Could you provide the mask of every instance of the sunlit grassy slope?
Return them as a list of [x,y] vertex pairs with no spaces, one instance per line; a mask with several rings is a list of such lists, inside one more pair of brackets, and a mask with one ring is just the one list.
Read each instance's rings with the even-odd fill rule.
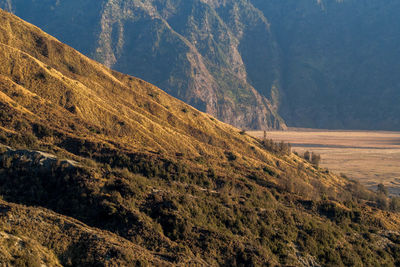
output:
[[387,197],[368,191],[358,184],[319,168],[288,152],[285,146],[262,141],[196,110],[144,81],[113,71],[89,59],[33,26],[0,10],[0,144],[0,195],[4,196],[0,204],[0,235],[0,263],[80,266],[151,265],[199,265],[251,266],[266,265],[325,266],[356,265],[375,266],[380,264],[395,265],[400,257],[399,236],[400,219],[395,206],[389,206]]
[[[8,132],[20,132],[21,128],[35,131],[39,127],[55,133],[40,139],[40,143],[74,153],[78,141],[99,147],[102,152],[118,149],[127,152],[138,152],[173,159],[180,155],[179,159],[196,163],[203,157],[208,164],[220,166],[225,170],[225,165],[229,163],[226,153],[238,154],[237,161],[244,167],[263,167],[267,165],[278,173],[277,160],[285,166],[294,168],[296,164],[293,157],[279,158],[264,149],[258,140],[246,135],[241,134],[240,130],[220,122],[206,114],[198,111],[149,84],[141,80],[115,72],[91,60],[36,28],[2,11],[1,17],[0,42],[0,94],[3,116],[12,115],[3,121],[3,131]],[[12,124],[11,120],[15,117],[27,123]],[[24,127],[35,124],[35,127]]]

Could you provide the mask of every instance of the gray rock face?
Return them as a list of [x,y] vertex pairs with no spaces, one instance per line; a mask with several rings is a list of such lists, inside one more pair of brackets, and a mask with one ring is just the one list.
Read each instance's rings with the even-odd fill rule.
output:
[[378,0],[223,0],[110,0],[94,1],[60,0],[56,1],[2,0],[0,6],[33,23],[82,52],[115,69],[144,79],[201,110],[209,113],[228,123],[247,129],[286,128],[284,121],[290,126],[327,128],[370,129],[400,129],[400,79],[397,74],[400,69],[400,51],[398,47],[400,22],[397,18],[400,10],[400,3],[395,0],[382,1]]
[[8,167],[6,166],[12,164],[15,166],[19,166],[30,170],[33,172],[47,172],[56,166],[61,166],[65,169],[75,168],[80,165],[78,163],[72,160],[64,159],[59,159],[54,155],[44,152],[40,151],[26,150],[19,150],[6,146],[0,144],[0,150],[3,151],[0,155],[0,161],[3,167]]
[[256,89],[250,81],[252,77],[248,77],[247,66],[253,64],[247,56],[243,56],[248,48],[247,42],[252,42],[260,36],[262,37],[260,59],[276,63],[276,47],[268,29],[268,23],[262,14],[243,1],[232,0],[221,3],[214,1],[184,1],[178,0],[166,1],[109,1],[104,4],[100,25],[99,38],[92,56],[107,65],[121,71],[138,76],[162,88],[170,94],[179,98],[199,109],[209,113],[228,123],[244,128],[280,128],[285,126],[276,109],[273,100],[269,97],[277,82],[277,73],[263,75],[262,88]]

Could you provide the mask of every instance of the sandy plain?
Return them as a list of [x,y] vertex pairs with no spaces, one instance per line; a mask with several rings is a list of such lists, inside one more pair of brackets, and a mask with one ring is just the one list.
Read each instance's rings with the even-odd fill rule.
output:
[[[276,141],[284,141],[292,144],[292,151],[297,151],[301,156],[306,150],[321,154],[321,166],[340,174],[344,174],[348,177],[352,179],[358,180],[369,188],[375,189],[377,184],[382,183],[388,188],[390,193],[394,195],[400,195],[400,132],[376,131],[346,131],[326,130],[306,129],[292,128],[287,131],[267,131],[267,137]],[[250,131],[249,134],[261,138],[263,137],[263,131]]]

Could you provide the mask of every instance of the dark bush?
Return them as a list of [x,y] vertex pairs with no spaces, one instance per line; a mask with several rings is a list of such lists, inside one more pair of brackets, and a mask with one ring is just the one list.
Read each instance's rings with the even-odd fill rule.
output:
[[390,201],[390,208],[391,210],[396,212],[400,212],[400,197],[392,197]]
[[41,124],[34,124],[33,126],[33,130],[36,136],[40,138],[50,136],[54,135],[53,134],[53,130],[46,126]]
[[237,157],[234,153],[230,151],[226,151],[225,154],[227,158],[229,161],[233,161],[237,159]]
[[389,203],[388,199],[386,195],[382,193],[378,193],[377,198],[376,196],[376,201],[377,207],[383,210],[387,210],[389,207]]
[[377,185],[377,192],[378,194],[382,194],[386,196],[388,195],[388,189],[381,183]]

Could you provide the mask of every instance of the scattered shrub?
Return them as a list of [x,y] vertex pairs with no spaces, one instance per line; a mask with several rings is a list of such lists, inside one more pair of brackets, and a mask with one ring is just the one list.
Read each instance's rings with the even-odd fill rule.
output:
[[390,208],[391,210],[396,212],[400,212],[400,197],[392,197],[390,200]]
[[305,151],[303,157],[305,160],[311,162],[311,153],[309,151]]
[[72,73],[77,74],[78,73],[77,69],[73,66],[72,65],[68,65],[68,70]]
[[321,156],[319,154],[313,153],[312,154],[311,158],[311,162],[314,166],[318,167],[320,163],[321,159]]
[[389,207],[389,203],[388,199],[386,195],[382,193],[379,193],[376,198],[376,201],[377,207],[383,210],[387,210]]
[[40,138],[50,136],[54,135],[53,134],[53,130],[46,126],[41,124],[34,124],[33,126],[33,130],[36,136]]
[[228,160],[230,161],[234,161],[238,158],[237,157],[234,153],[230,151],[226,151],[225,154]]
[[43,72],[38,72],[35,76],[36,80],[37,79],[43,80],[46,79],[46,74]]
[[388,195],[388,189],[381,183],[377,185],[377,192],[378,194],[382,194],[386,196]]

